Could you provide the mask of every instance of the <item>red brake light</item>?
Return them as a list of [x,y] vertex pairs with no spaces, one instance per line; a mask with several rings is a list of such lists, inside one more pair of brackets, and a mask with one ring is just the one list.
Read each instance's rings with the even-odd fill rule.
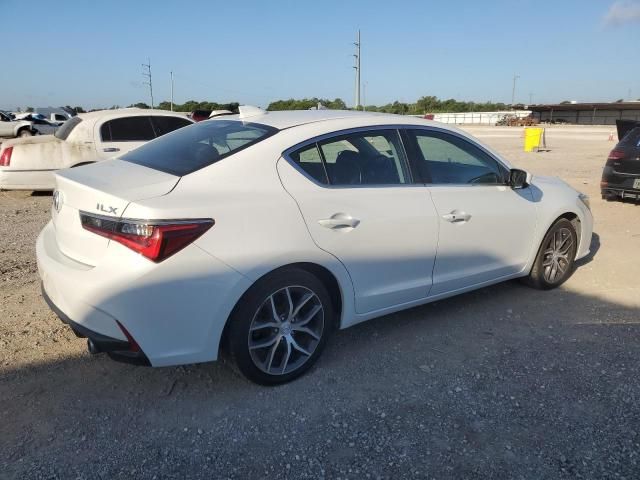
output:
[[626,155],[624,151],[613,149],[609,154],[608,159],[609,161],[613,161],[623,159]]
[[214,221],[210,219],[184,220],[155,222],[151,222],[123,219],[115,219],[81,212],[81,222],[84,229],[118,242],[157,263],[162,261],[181,250],[194,241],[214,225]]
[[0,166],[10,166],[10,163],[13,147],[11,146],[5,148],[0,156]]

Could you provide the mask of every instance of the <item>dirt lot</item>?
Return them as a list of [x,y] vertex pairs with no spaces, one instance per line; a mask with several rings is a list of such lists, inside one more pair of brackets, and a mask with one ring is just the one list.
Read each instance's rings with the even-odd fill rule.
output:
[[562,289],[542,293],[511,282],[389,316],[337,333],[315,369],[299,381],[273,389],[251,385],[221,364],[154,369],[124,365],[86,353],[85,345],[48,310],[40,295],[34,252],[35,236],[48,219],[51,197],[0,192],[0,477],[5,478],[446,478],[640,478],[640,205],[603,202],[599,196],[599,177],[608,149],[608,128],[556,127],[547,131],[550,152],[523,154],[519,128],[474,127],[468,129],[522,167],[539,174],[557,175],[591,196],[596,221],[592,252]]

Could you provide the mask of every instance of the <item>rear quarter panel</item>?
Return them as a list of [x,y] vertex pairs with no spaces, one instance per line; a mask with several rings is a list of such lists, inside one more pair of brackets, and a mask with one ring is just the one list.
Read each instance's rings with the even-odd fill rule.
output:
[[15,169],[26,170],[54,170],[71,167],[80,163],[92,162],[97,160],[95,148],[93,143],[76,143],[57,140],[35,143],[24,143],[14,145],[10,166]]

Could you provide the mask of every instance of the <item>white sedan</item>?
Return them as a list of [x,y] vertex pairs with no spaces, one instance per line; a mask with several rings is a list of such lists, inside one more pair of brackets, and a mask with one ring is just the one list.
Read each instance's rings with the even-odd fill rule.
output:
[[449,126],[412,117],[327,110],[266,113],[258,109],[241,107],[240,114],[199,123],[166,135],[116,159],[58,173],[52,219],[37,239],[37,256],[44,296],[53,310],[80,336],[88,337],[89,352],[108,352],[113,358],[158,366],[214,361],[223,346],[245,376],[261,384],[283,383],[300,375],[316,361],[335,326],[339,328],[520,276],[535,288],[549,289],[561,284],[571,276],[575,261],[589,254],[593,220],[586,197],[556,178],[532,177],[468,135]]
[[164,134],[194,123],[184,115],[160,110],[130,109],[105,110],[74,116],[56,129],[54,135],[42,135],[12,140],[3,143],[0,148],[0,189],[11,190],[53,190],[55,186],[54,171],[61,169],[80,166],[110,158],[129,151]]

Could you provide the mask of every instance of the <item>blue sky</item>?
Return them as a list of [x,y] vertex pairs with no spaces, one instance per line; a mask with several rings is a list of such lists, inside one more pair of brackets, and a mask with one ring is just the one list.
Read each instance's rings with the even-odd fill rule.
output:
[[510,101],[513,74],[518,73],[516,101],[527,103],[532,92],[534,102],[579,101],[611,101],[620,98],[640,98],[640,64],[636,47],[640,42],[640,0],[620,1],[603,0],[387,1],[216,1],[212,0],[152,1],[0,0],[3,51],[0,78],[0,105],[8,108],[70,104],[90,108],[150,101],[141,74],[141,64],[151,59],[156,103],[170,98],[170,70],[175,74],[175,102],[190,100],[235,101],[263,106],[276,99],[294,97],[342,97],[350,106],[353,102],[353,43],[358,27],[362,32],[362,79],[366,84],[366,103],[381,104],[396,100],[411,102],[424,95],[480,101]]

